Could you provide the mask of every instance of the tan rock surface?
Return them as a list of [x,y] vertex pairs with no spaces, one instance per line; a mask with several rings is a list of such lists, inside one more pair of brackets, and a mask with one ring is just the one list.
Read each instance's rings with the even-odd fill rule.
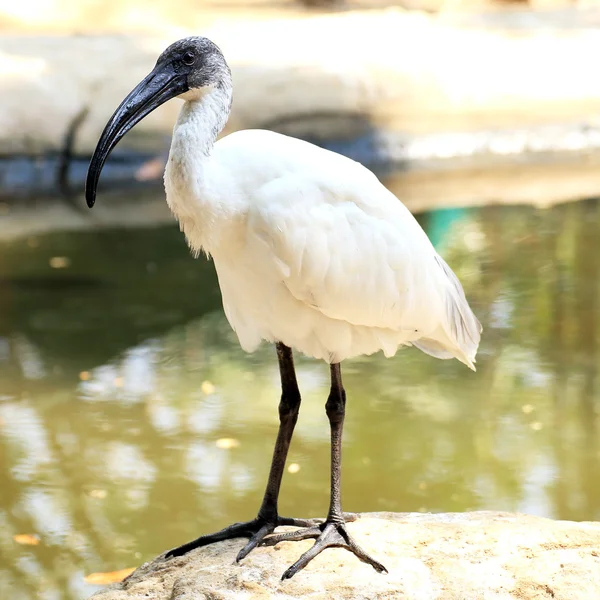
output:
[[313,542],[309,541],[281,543],[277,548],[258,548],[238,566],[233,560],[244,541],[238,540],[223,542],[197,550],[184,557],[168,561],[160,558],[145,564],[123,582],[93,596],[94,600],[201,600],[266,599],[289,600],[296,598],[342,600],[410,599],[416,600],[597,600],[600,596],[600,523],[575,523],[507,513],[476,512],[461,514],[413,514],[369,513],[347,527],[360,544],[386,565],[390,573],[380,575],[345,550],[328,549],[291,580],[281,583],[280,575]]

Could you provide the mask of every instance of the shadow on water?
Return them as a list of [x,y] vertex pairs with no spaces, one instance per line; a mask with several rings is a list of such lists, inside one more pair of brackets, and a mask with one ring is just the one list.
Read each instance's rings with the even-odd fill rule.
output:
[[[0,247],[0,515],[2,563],[0,567],[0,598],[81,598],[95,589],[82,581],[85,573],[131,567],[171,546],[228,523],[253,516],[260,501],[277,425],[278,375],[274,350],[264,346],[254,355],[243,354],[223,315],[213,265],[203,260],[192,260],[176,227],[147,230],[83,232],[32,237]],[[476,375],[455,361],[438,361],[409,349],[386,361],[381,355],[347,362],[344,379],[349,394],[344,459],[344,500],[346,510],[459,511],[478,509],[513,510],[566,519],[600,519],[600,444],[598,440],[598,282],[600,278],[600,203],[591,200],[545,210],[499,207],[438,211],[422,215],[421,222],[461,279],[485,330]],[[300,470],[285,475],[281,512],[299,516],[324,514],[328,501],[328,429],[323,407],[328,391],[327,369],[320,362],[297,360],[304,401],[290,459]],[[38,546],[18,546],[11,536],[32,532],[41,536]]]

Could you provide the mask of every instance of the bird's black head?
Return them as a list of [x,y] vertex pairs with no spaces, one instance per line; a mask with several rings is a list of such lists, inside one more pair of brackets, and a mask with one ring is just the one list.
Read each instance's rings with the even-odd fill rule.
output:
[[194,36],[179,40],[167,48],[159,57],[155,69],[165,65],[173,65],[174,69],[186,79],[187,91],[201,90],[208,87],[223,85],[225,72],[230,73],[227,64],[219,48],[213,42],[206,38],[198,36]]
[[225,85],[230,81],[229,68],[219,48],[212,42],[206,38],[195,36],[182,39],[172,44],[160,55],[154,68],[127,96],[112,115],[101,135],[91,160],[87,175],[85,192],[87,204],[90,208],[95,204],[96,190],[102,168],[111,151],[130,129],[156,108],[172,98],[179,96],[187,100],[198,98],[208,89]]

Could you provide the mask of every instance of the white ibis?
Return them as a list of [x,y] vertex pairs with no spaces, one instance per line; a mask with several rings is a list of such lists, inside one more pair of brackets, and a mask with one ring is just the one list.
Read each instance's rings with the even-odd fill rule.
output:
[[[456,358],[473,369],[481,328],[465,297],[461,284],[404,205],[367,169],[352,160],[297,139],[262,130],[239,131],[216,141],[228,118],[232,101],[232,77],[219,47],[204,37],[188,37],[172,44],[160,56],[153,70],[122,102],[105,127],[90,163],[86,185],[87,204],[93,206],[101,170],[110,151],[135,124],[168,99],[178,97],[185,101],[176,123],[164,179],[167,200],[195,256],[202,251],[213,258],[218,277],[225,313],[244,350],[252,353],[263,340],[276,344],[282,387],[279,409],[280,425],[263,502],[256,518],[201,537],[166,553],[167,559],[217,541],[241,537],[250,538],[237,557],[238,562],[258,545],[313,538],[317,541],[281,577],[290,578],[327,547],[342,547],[381,572],[387,569],[358,546],[344,525],[350,517],[342,512],[340,488],[342,432],[346,400],[340,366],[343,359],[383,351],[386,357],[393,356],[400,346],[413,346],[437,358]],[[331,502],[325,521],[284,518],[278,514],[278,496],[288,450],[299,411],[301,399],[294,368],[292,348],[330,365],[331,389],[325,406],[331,429]],[[279,525],[298,526],[292,533],[273,534]]]

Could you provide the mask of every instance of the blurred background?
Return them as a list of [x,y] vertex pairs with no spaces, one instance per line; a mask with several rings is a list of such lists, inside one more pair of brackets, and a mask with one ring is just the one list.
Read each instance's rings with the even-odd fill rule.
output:
[[[355,511],[519,511],[560,519],[600,519],[599,365],[600,195],[600,6],[595,2],[551,0],[375,0],[87,0],[0,0],[0,519],[0,597],[15,600],[76,600],[166,549],[237,520],[253,518],[261,500],[277,428],[278,372],[275,351],[266,345],[253,355],[243,353],[225,319],[212,263],[192,259],[164,201],[161,177],[179,102],[173,100],[134,129],[117,148],[104,171],[97,208],[88,212],[81,195],[87,163],[104,123],[127,92],[151,69],[158,55],[171,41],[190,34],[205,34],[221,46],[234,72],[235,100],[228,130],[263,127],[307,139],[367,164],[408,205],[459,278],[484,328],[476,375],[457,362],[439,361],[408,348],[387,361],[381,355],[348,361],[344,368],[348,400],[344,453],[344,509]],[[297,368],[304,400],[282,490],[281,512],[293,516],[324,516],[328,503],[329,430],[323,407],[329,386],[326,365],[298,357]]]

